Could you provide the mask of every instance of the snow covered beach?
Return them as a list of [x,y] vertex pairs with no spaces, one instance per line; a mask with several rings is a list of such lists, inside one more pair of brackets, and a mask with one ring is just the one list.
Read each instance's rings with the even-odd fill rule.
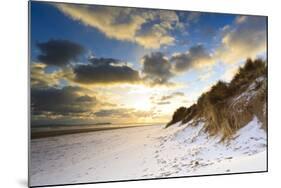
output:
[[220,137],[210,137],[202,131],[203,122],[196,126],[191,126],[190,122],[186,124],[176,124],[166,129],[162,126],[148,126],[83,133],[36,139],[31,140],[31,161],[30,178],[32,186],[41,185],[64,184],[83,182],[92,182],[111,181],[135,179],[143,179],[184,176],[227,173],[249,172],[256,171],[266,171],[266,132],[260,128],[260,123],[255,116],[254,119],[247,125],[239,130],[229,142],[224,143],[220,143]]

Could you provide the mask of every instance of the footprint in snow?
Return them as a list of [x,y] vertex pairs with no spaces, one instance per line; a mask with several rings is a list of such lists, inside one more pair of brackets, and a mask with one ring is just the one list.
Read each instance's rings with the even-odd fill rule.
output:
[[142,171],[145,172],[149,169],[147,168]]
[[164,172],[166,173],[161,173],[160,177],[165,177],[169,176],[173,174],[172,172]]

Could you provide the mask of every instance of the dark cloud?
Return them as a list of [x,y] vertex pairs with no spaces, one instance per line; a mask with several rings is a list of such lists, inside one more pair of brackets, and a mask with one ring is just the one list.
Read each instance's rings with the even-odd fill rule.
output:
[[37,45],[41,53],[38,57],[38,60],[47,65],[63,66],[67,64],[71,61],[74,60],[80,55],[84,52],[84,48],[78,44],[75,43],[67,40],[48,40],[50,41],[41,43],[37,43]]
[[[90,64],[83,65],[79,65],[75,66],[73,70],[74,74],[74,81],[79,82],[77,83],[92,84],[102,84],[123,83],[135,83],[139,81],[140,81],[139,72],[126,65],[121,64],[121,62],[117,60],[113,59],[108,59],[102,58],[100,59],[96,58],[90,60]],[[114,65],[117,64],[119,65]]]
[[142,59],[142,63],[143,67],[142,71],[144,74],[146,79],[150,81],[154,84],[164,84],[168,83],[168,81],[173,75],[172,71],[171,73],[172,67],[168,60],[164,55],[163,53],[159,52],[154,52],[149,55],[145,55]]
[[187,71],[191,68],[198,67],[209,64],[213,63],[213,59],[211,55],[206,51],[203,45],[197,45],[191,47],[188,52],[184,53],[179,53],[174,55],[169,59],[165,57],[163,53],[159,52],[155,52],[144,56],[141,61],[143,66],[142,71],[145,80],[148,80],[152,85],[159,84],[171,84],[170,79],[180,73]]
[[193,67],[200,66],[204,64],[207,64],[212,61],[212,59],[211,55],[207,52],[203,46],[204,45],[198,45],[191,47],[188,52],[184,53],[180,53],[175,55],[171,57],[170,62],[173,63],[174,71],[180,73],[188,70]]
[[62,115],[77,114],[82,113],[89,112],[93,106],[97,103],[96,97],[91,97],[87,95],[79,95],[78,92],[82,92],[84,90],[78,87],[67,86],[61,89],[56,88],[52,87],[46,88],[36,88],[31,90],[31,100],[32,114],[35,115],[45,114],[56,115]]

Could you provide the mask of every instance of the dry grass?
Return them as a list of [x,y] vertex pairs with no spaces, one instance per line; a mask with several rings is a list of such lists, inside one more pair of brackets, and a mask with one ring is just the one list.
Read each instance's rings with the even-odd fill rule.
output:
[[168,123],[167,127],[173,124],[173,123],[181,121],[185,123],[193,119],[205,119],[206,123],[205,127],[205,131],[212,135],[218,134],[219,132],[224,135],[223,140],[230,137],[240,128],[244,126],[251,121],[254,115],[258,117],[263,124],[265,123],[265,114],[263,112],[266,101],[266,92],[265,83],[259,85],[258,83],[255,89],[259,91],[256,97],[253,98],[249,103],[245,104],[245,101],[238,102],[235,106],[231,105],[232,99],[242,93],[260,76],[266,76],[266,63],[259,59],[253,61],[249,58],[243,67],[240,67],[239,70],[230,83],[226,83],[222,81],[218,81],[208,92],[202,94],[198,99],[197,103],[188,108],[182,107],[177,110],[174,114],[172,120]]

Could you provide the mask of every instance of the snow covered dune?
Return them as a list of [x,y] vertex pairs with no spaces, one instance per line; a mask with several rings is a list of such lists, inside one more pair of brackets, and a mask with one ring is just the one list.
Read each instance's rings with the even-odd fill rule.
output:
[[61,184],[84,182],[93,182],[136,179],[156,178],[210,174],[258,171],[264,171],[267,169],[266,164],[266,132],[261,128],[261,124],[255,116],[252,121],[244,127],[237,131],[231,140],[221,143],[221,136],[211,137],[203,131],[204,123],[200,122],[197,126],[192,126],[192,120],[188,123],[184,124],[177,123],[167,129],[162,126],[149,126],[110,130],[77,134],[37,139],[31,140],[31,168],[30,173],[32,186],[40,185]]

